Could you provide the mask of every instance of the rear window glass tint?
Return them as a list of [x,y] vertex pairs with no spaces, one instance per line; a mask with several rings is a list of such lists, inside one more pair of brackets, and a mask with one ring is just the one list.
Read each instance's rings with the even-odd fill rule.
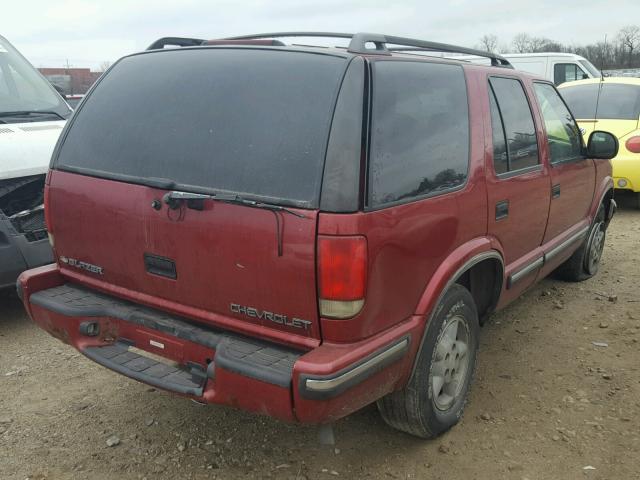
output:
[[462,185],[465,181],[468,170],[469,142],[469,120],[466,84],[462,68],[456,65],[414,62],[379,61],[374,63],[373,125],[369,172],[369,204],[373,207],[432,194]]
[[497,174],[507,173],[509,170],[508,154],[506,144],[505,132],[499,109],[492,89],[489,88],[490,109],[492,129],[493,151],[493,157],[495,172]]
[[568,86],[559,90],[576,119],[594,119],[596,115],[596,102],[597,104],[597,119],[639,120],[640,116],[640,86],[623,84],[604,83],[598,100],[598,90],[600,85],[598,83],[583,85]]
[[301,206],[313,206],[317,204],[328,131],[339,84],[345,67],[345,59],[333,56],[286,51],[212,48],[206,49],[164,51],[127,57],[114,66],[80,108],[61,148],[56,164],[57,168],[74,167],[102,176],[117,175],[143,179],[151,177],[173,180],[180,187],[234,192]]
[[497,77],[491,77],[490,83],[498,105],[504,126],[507,144],[509,171],[519,170],[537,165],[539,161],[537,141],[535,126],[527,98],[520,82],[516,79]]
[[534,88],[545,124],[550,154],[551,163],[557,163],[582,158],[582,138],[579,128],[555,88],[548,84],[544,84],[535,82]]

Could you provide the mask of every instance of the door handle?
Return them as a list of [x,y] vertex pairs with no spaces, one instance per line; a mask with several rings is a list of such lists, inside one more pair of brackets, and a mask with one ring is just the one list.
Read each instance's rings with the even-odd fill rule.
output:
[[497,203],[496,202],[495,211],[495,218],[496,220],[500,220],[508,217],[509,204],[509,200],[504,200]]
[[559,198],[560,196],[561,191],[560,184],[556,184],[552,186],[552,198]]

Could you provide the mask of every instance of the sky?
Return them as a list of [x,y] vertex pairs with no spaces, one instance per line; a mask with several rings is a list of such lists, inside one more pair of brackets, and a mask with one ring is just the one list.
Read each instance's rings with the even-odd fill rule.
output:
[[122,56],[144,49],[156,39],[165,36],[181,36],[212,39],[245,34],[284,31],[376,32],[474,47],[484,34],[494,34],[506,45],[515,34],[525,32],[533,36],[547,37],[568,44],[585,44],[613,38],[619,29],[631,23],[640,24],[640,0],[614,0],[595,2],[591,0],[514,0],[508,1],[454,0],[450,1],[410,0],[383,1],[371,0],[246,0],[240,1],[206,0],[29,0],[23,1],[3,0],[0,9],[0,32],[37,67],[55,67],[67,65],[97,69],[106,62],[113,62]]

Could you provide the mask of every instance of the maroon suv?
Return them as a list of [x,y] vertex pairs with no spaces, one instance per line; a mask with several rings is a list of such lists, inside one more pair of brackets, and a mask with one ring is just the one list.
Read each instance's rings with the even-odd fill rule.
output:
[[[586,147],[574,119],[552,83],[511,69],[507,61],[496,55],[431,42],[369,34],[330,34],[351,39],[348,49],[286,45],[276,38],[297,35],[290,33],[210,41],[172,39],[156,42],[152,50],[122,58],[99,80],[66,127],[53,156],[45,193],[47,223],[57,263],[23,273],[17,287],[34,322],[103,366],[140,381],[207,403],[225,404],[305,424],[331,422],[375,401],[388,424],[417,436],[435,436],[455,424],[461,416],[474,371],[480,325],[491,314],[553,271],[567,280],[583,280],[597,273],[606,229],[615,209],[610,161],[618,149],[613,135],[594,131]],[[486,56],[492,67],[433,56],[433,50]],[[160,49],[171,41],[185,48]]]

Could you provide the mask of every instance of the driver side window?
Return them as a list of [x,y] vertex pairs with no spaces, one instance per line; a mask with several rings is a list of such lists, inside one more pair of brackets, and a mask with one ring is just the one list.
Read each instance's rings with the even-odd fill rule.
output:
[[588,78],[588,75],[578,66],[574,63],[560,63],[554,65],[554,81],[555,85],[559,85],[565,82],[579,80],[583,79]]
[[582,138],[579,128],[565,104],[554,87],[549,84],[538,83],[534,83],[534,88],[542,113],[545,125],[550,153],[550,160],[552,164],[583,158],[582,151]]

